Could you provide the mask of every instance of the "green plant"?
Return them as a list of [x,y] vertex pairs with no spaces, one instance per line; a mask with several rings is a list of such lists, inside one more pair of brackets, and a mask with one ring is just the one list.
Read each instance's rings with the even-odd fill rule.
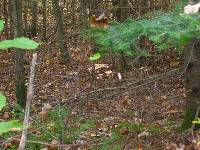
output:
[[122,136],[118,134],[114,134],[114,132],[110,138],[108,138],[104,139],[102,143],[103,143],[101,147],[98,149],[103,150],[109,150],[107,149],[116,150],[121,149],[120,145],[117,144],[113,145],[113,148],[111,145],[116,142],[120,142],[118,141],[122,140]]
[[[47,117],[43,121],[37,116],[33,119],[34,121],[32,125],[33,128],[37,130],[36,131],[35,133],[29,135],[29,140],[35,141],[39,141],[52,142],[53,140],[60,141],[63,135],[64,144],[65,143],[72,143],[76,140],[79,139],[80,134],[92,129],[95,127],[95,121],[94,119],[90,119],[82,120],[82,119],[78,117],[73,117],[72,119],[69,115],[69,110],[65,107],[59,106],[55,106],[52,110],[48,112]],[[44,148],[43,145],[32,143],[27,143],[26,149],[40,149]],[[70,119],[66,126],[65,121],[68,116]]]
[[[16,48],[25,49],[34,49],[38,47],[39,45],[39,43],[37,43],[29,39],[24,37],[19,37],[21,38],[16,38],[12,40],[5,40],[0,42],[0,49]],[[7,132],[11,131],[15,131],[23,129],[22,128],[22,123],[21,123],[16,120],[12,120],[8,121],[0,122],[0,135]],[[0,111],[5,107],[6,103],[6,98],[1,92],[0,94]],[[1,33],[4,27],[4,21],[0,20],[0,31]]]
[[[0,135],[7,132],[12,131],[14,131],[21,130],[22,126],[23,125],[16,120],[10,120],[12,121],[8,121],[0,122]],[[0,112],[6,105],[6,98],[1,92],[0,95]]]
[[122,23],[115,22],[115,21],[111,22],[110,27],[106,29],[100,28],[90,28],[84,32],[84,38],[92,40],[100,47],[98,52],[89,58],[93,61],[98,59],[109,51],[118,52],[116,53],[122,52],[128,55],[137,55],[148,56],[150,55],[147,49],[140,43],[142,38],[146,37],[156,45],[158,50],[161,52],[165,49],[170,48],[174,48],[180,50],[194,37],[199,36],[200,30],[200,17],[199,13],[193,15],[189,15],[182,13],[177,9],[176,11],[172,11],[168,13],[158,13],[150,19],[145,18],[141,18],[136,20],[128,19]]

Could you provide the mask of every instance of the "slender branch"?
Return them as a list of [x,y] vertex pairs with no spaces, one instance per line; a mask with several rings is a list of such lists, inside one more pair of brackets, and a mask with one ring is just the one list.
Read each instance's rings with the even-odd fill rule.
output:
[[[82,146],[87,145],[87,143],[83,143],[69,144],[54,144],[46,142],[36,141],[26,140],[24,141],[28,143],[39,144],[45,146],[50,146],[61,147],[65,148],[64,147],[69,149],[72,148]],[[14,138],[13,137],[14,140],[19,141],[19,140],[22,141],[20,139]]]
[[30,75],[28,88],[27,97],[26,105],[25,109],[25,113],[23,125],[23,129],[21,138],[20,143],[18,149],[19,150],[24,150],[25,148],[27,136],[29,123],[30,110],[31,102],[33,98],[34,92],[34,84],[35,70],[37,62],[36,63],[37,59],[37,53],[34,53],[33,56],[31,66]]

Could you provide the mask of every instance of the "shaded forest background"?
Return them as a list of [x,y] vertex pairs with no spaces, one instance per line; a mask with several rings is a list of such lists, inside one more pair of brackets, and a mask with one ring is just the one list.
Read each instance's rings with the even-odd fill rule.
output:
[[[149,41],[145,39],[141,42],[148,47],[152,57],[148,58],[138,58],[134,56],[126,56],[110,53],[100,60],[91,63],[88,58],[99,48],[91,41],[87,41],[82,38],[82,32],[89,27],[89,18],[93,15],[99,16],[104,12],[107,19],[123,22],[128,18],[136,19],[144,15],[151,17],[150,12],[158,11],[162,11],[166,12],[174,8],[179,1],[153,0],[62,0],[58,1],[54,0],[0,0],[0,12],[1,19],[5,21],[5,28],[3,33],[1,33],[1,40],[8,39],[12,39],[18,35],[14,35],[15,26],[13,23],[16,18],[13,17],[13,2],[21,3],[21,12],[18,19],[21,18],[21,22],[17,22],[21,31],[21,35],[44,43],[36,51],[39,57],[35,83],[35,94],[32,106],[32,114],[30,119],[32,125],[28,139],[30,140],[26,146],[30,149],[63,149],[67,147],[74,149],[130,149],[138,148],[151,149],[165,149],[167,146],[172,149],[176,149],[178,145],[170,143],[183,143],[191,146],[193,143],[191,135],[180,135],[177,129],[180,125],[183,118],[186,104],[185,98],[187,93],[183,83],[183,77],[182,66],[184,63],[182,53],[177,53],[172,49],[168,49],[161,54],[157,52]],[[28,77],[29,64],[32,52],[23,52],[15,53],[10,49],[0,55],[2,62],[0,68],[1,72],[0,77],[0,91],[4,92],[8,98],[9,104],[4,111],[0,114],[2,119],[19,118],[23,116],[23,110],[15,103],[20,100],[23,107],[26,93],[25,87],[19,86],[20,91],[25,94],[15,95],[15,85],[26,85]],[[16,149],[20,136],[18,133],[12,133],[4,136],[0,142],[2,148]],[[125,58],[129,67],[126,71],[120,67]],[[15,69],[15,65],[22,69],[23,75],[18,74]],[[16,78],[20,81],[15,83]]]

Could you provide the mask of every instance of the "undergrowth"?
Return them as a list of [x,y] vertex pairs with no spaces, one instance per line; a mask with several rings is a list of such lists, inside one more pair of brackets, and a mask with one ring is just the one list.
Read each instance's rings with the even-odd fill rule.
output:
[[[113,127],[109,129],[110,135],[106,135],[96,136],[91,136],[92,133],[98,133],[98,128],[96,125],[96,118],[91,118],[87,119],[80,117],[73,117],[69,119],[72,120],[68,122],[66,127],[64,121],[65,117],[69,117],[69,113],[68,109],[60,106],[58,106],[49,112],[45,120],[41,120],[38,116],[31,120],[32,124],[29,129],[29,133],[28,140],[31,141],[47,142],[50,143],[53,141],[61,141],[63,135],[64,139],[63,140],[64,144],[71,144],[77,140],[81,140],[83,138],[82,134],[88,141],[94,142],[92,141],[98,141],[97,144],[88,145],[88,148],[92,150],[108,150],[106,149],[115,150],[119,150],[123,147],[126,142],[128,136],[133,134],[136,138],[139,134],[146,133],[142,136],[147,136],[149,137],[164,134],[169,131],[156,125],[157,124],[149,123],[147,124],[131,122],[126,121],[120,122]],[[32,143],[27,141],[26,149],[29,150],[46,148],[47,146],[40,144]],[[15,136],[15,133],[4,134],[4,139]],[[17,149],[17,144],[12,144],[7,150],[13,150]],[[173,126],[173,122],[172,124],[165,124],[169,130],[169,126]],[[108,127],[109,128],[109,124]]]

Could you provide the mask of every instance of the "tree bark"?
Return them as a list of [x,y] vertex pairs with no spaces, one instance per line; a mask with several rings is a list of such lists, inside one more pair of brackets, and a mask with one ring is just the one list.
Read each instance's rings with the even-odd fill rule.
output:
[[31,0],[31,8],[32,16],[31,31],[31,35],[32,37],[37,36],[37,29],[38,27],[37,26],[38,20],[37,13],[38,15],[38,10],[37,6],[38,8],[38,4],[37,0]]
[[43,36],[43,40],[46,41],[47,39],[46,40],[47,36],[46,38],[47,24],[47,10],[46,9],[47,7],[46,2],[47,4],[46,0],[42,0],[43,11],[42,9],[43,15],[42,13],[43,17],[43,34],[42,32]]
[[59,48],[60,48],[63,60],[65,63],[70,62],[68,61],[70,60],[69,53],[66,46],[64,42],[64,36],[63,23],[62,12],[59,5],[59,1],[57,0],[52,0],[53,9],[55,18],[56,18],[57,26],[58,24],[57,28],[58,36],[59,44]]
[[[187,68],[185,74],[185,83],[187,94],[186,98],[187,100],[187,105],[184,122],[183,122],[182,126],[182,130],[184,130],[189,128],[192,126],[192,122],[195,118],[196,113],[200,103],[200,60],[199,62],[200,54],[200,50],[199,52],[200,46],[200,40],[198,39],[194,39],[196,40],[192,40],[192,42],[187,50],[186,49],[185,56],[185,63]],[[199,115],[198,116],[199,118]]]
[[[15,60],[16,66],[15,71],[16,77],[15,81],[16,87],[16,93],[17,103],[23,107],[23,108],[25,107],[26,99],[26,94],[25,77],[24,60],[24,52],[23,50],[15,49]],[[12,8],[12,16],[13,20],[12,25],[14,33],[13,34],[14,38],[23,36],[22,35],[22,13],[21,4],[21,0],[11,0]]]
[[3,10],[5,22],[5,35],[8,40],[9,36],[7,35],[9,35],[8,30],[8,9],[7,5],[8,7],[7,3],[8,5],[7,0],[3,0],[3,7],[4,5]]
[[24,10],[23,14],[24,26],[24,35],[27,36],[28,28],[28,1],[26,0],[24,2]]
[[23,125],[23,129],[21,138],[20,143],[18,149],[19,150],[24,150],[25,148],[27,137],[28,132],[29,120],[30,114],[31,102],[33,98],[34,92],[34,83],[35,73],[37,61],[37,53],[34,53],[32,59],[30,75],[29,82],[28,90],[27,95],[27,101],[25,109],[25,113]]

